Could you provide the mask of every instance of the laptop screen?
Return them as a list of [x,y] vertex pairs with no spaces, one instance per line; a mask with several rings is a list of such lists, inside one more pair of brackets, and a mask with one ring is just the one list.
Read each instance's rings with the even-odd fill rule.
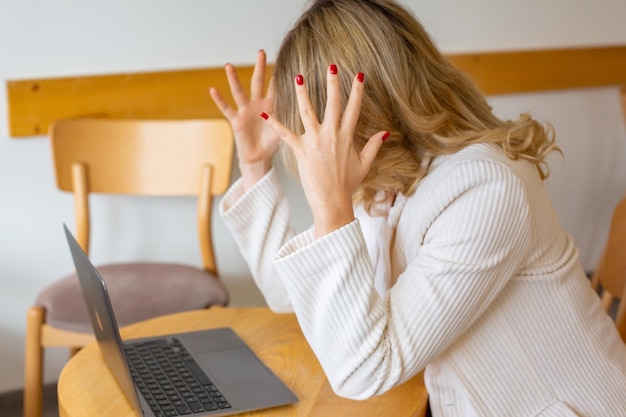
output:
[[133,407],[141,413],[141,409],[137,392],[131,377],[130,372],[123,348],[121,339],[104,281],[67,227],[64,225],[65,232],[87,307],[98,344],[104,359],[126,397]]

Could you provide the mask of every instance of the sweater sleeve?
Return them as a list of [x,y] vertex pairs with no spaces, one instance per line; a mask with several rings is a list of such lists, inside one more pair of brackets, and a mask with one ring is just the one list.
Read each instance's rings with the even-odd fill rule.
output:
[[[421,215],[428,216],[427,227],[402,232],[408,239],[419,239],[419,249],[408,255],[407,266],[384,299],[375,292],[370,261],[358,220],[315,241],[310,231],[297,236],[280,249],[274,261],[289,294],[303,331],[326,373],[332,387],[339,395],[356,399],[363,399],[380,394],[412,377],[452,344],[470,327],[493,301],[521,264],[529,244],[528,205],[523,184],[509,169],[496,163],[468,164],[456,166],[436,184],[426,198]],[[423,223],[423,219],[416,219],[408,224]]]
[[293,311],[288,295],[272,263],[272,259],[280,247],[289,239],[295,235],[295,231],[289,224],[290,213],[288,202],[282,191],[275,169],[271,171],[244,194],[241,179],[235,182],[221,200],[219,208],[221,216],[239,248],[250,270],[257,285],[271,310],[278,312],[289,312]]

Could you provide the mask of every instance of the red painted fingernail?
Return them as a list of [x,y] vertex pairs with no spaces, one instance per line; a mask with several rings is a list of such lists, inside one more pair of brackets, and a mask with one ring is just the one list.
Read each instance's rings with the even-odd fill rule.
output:
[[304,83],[304,79],[303,75],[299,74],[295,77],[295,80],[298,85],[303,85]]
[[360,72],[357,74],[357,78],[360,82],[364,82],[364,73]]
[[270,117],[269,116],[267,113],[263,112],[259,115],[264,119],[266,120]]
[[337,74],[337,66],[335,64],[331,64],[329,68],[330,73],[333,74]]
[[388,130],[382,137],[382,142],[384,142],[389,138],[390,134],[390,133]]

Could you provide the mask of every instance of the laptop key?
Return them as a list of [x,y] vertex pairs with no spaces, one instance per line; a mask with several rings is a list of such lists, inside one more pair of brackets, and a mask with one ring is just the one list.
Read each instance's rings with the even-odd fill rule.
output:
[[[226,400],[196,362],[191,357],[182,346],[174,346],[165,354],[155,351],[160,346],[150,344],[137,349],[143,355],[153,354],[153,357],[146,356],[142,358],[135,352],[128,355],[132,357],[137,356],[138,363],[133,369],[133,378],[139,381],[138,386],[144,395],[149,399],[155,410],[160,405],[159,415],[166,417],[176,415],[185,415],[193,413],[228,408],[232,408]],[[177,353],[182,354],[183,361],[174,357]]]
[[190,414],[191,412],[189,408],[185,405],[180,405],[182,406],[176,406],[176,411],[179,413],[177,414],[183,415]]
[[186,361],[186,364],[190,370],[202,385],[209,384],[211,384],[211,381],[202,370],[195,361]]
[[218,409],[217,405],[211,403],[209,404],[203,404],[204,406],[205,411],[213,411]]
[[189,403],[188,406],[191,410],[191,411],[195,413],[199,412],[204,411],[204,408],[200,403],[196,402],[192,402],[194,403]]

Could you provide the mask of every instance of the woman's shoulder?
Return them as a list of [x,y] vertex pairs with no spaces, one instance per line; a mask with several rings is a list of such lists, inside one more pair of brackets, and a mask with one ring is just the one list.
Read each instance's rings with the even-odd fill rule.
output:
[[[527,207],[529,185],[526,178],[530,174],[539,177],[534,166],[528,162],[510,159],[499,147],[488,144],[479,144],[469,146],[458,152],[433,159],[428,173],[419,184],[414,194],[401,201],[403,205],[401,216],[417,230],[426,231],[434,221],[446,213],[469,215],[474,212],[473,208],[480,207],[494,211],[501,210],[506,211],[513,207],[523,212]],[[527,166],[534,171],[526,173]]]
[[452,154],[445,154],[439,155],[433,158],[428,172],[430,173],[439,168],[450,169],[460,165],[473,164],[501,164],[510,167],[513,160],[509,159],[500,146],[490,143],[478,143],[466,147]]
[[502,179],[517,180],[521,183],[541,182],[538,171],[532,163],[521,158],[513,159],[507,156],[502,148],[496,144],[486,143],[481,143],[468,146],[452,154],[440,155],[433,158],[424,182],[457,181],[468,182],[467,186],[473,181],[488,181]]
[[479,195],[483,192],[491,195],[494,189],[501,189],[503,198],[507,198],[507,194],[525,193],[531,182],[540,179],[535,166],[526,161],[510,159],[499,146],[491,144],[474,144],[452,154],[438,156],[432,160],[427,175],[422,179],[415,192],[409,199],[420,205],[446,205],[471,189],[474,195]]
[[432,159],[427,174],[422,182],[437,182],[443,180],[450,180],[456,177],[468,180],[473,178],[477,180],[512,175],[517,177],[536,176],[537,171],[532,164],[525,160],[509,158],[499,146],[491,143],[481,143],[468,146],[452,154],[438,155]]

